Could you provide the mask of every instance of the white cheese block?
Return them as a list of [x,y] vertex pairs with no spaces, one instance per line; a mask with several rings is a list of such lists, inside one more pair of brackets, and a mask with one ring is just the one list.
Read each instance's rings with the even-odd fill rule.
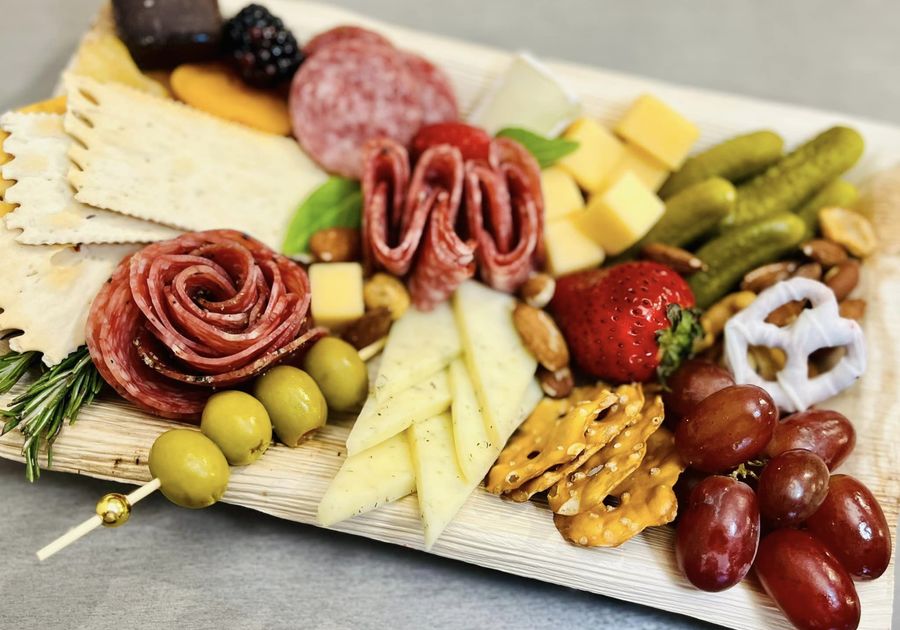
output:
[[545,136],[555,137],[582,111],[578,98],[544,65],[526,52],[515,56],[506,70],[495,82],[493,86],[478,103],[469,117],[470,123],[483,127],[492,135],[506,127],[520,127]]
[[429,312],[425,312],[410,308],[391,328],[379,371],[374,383],[374,396],[378,401],[382,401],[413,386],[417,382],[442,370],[461,352],[460,339],[455,326],[452,312],[448,304],[442,303]]
[[448,369],[451,400],[451,415],[458,462],[461,471],[466,479],[472,481],[480,481],[484,475],[483,469],[485,460],[492,462],[499,451],[488,435],[487,428],[475,390],[463,359],[456,359]]
[[0,330],[22,330],[22,334],[11,339],[10,348],[16,352],[37,351],[43,353],[43,362],[49,366],[59,363],[70,353],[85,343],[85,327],[92,300],[122,259],[138,248],[131,245],[84,245],[77,249],[68,246],[28,245],[17,242],[18,231],[0,227]]
[[453,305],[462,340],[466,362],[487,424],[488,434],[494,442],[503,443],[501,427],[507,426],[516,413],[526,389],[533,378],[538,363],[523,344],[512,320],[512,314],[516,301],[513,296],[490,289],[476,281],[468,281],[459,287],[453,298]]
[[318,522],[324,526],[329,526],[399,499],[415,491],[415,475],[406,434],[402,433],[372,448],[352,456],[348,456],[326,491],[318,506]]
[[349,454],[356,454],[378,444],[403,431],[414,422],[432,417],[450,408],[451,398],[446,370],[429,377],[406,390],[381,401],[370,395],[363,407],[347,439],[347,449]]

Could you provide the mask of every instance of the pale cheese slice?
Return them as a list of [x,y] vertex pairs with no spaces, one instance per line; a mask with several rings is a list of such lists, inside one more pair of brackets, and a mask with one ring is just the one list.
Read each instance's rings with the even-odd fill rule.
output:
[[410,388],[380,402],[371,394],[366,401],[347,439],[347,450],[349,454],[356,454],[378,444],[409,427],[413,422],[426,419],[445,411],[450,407],[451,398],[446,371],[441,371],[429,377]]
[[391,328],[379,371],[374,383],[374,396],[378,401],[382,401],[413,386],[417,382],[444,369],[461,351],[460,338],[455,326],[453,313],[447,303],[442,303],[427,313],[411,307]]
[[7,228],[23,230],[16,238],[22,244],[79,244],[148,242],[173,238],[180,232],[168,227],[85,205],[75,200],[74,191],[66,178],[71,165],[67,154],[73,142],[63,129],[63,115],[9,112],[0,119],[0,127],[9,134],[3,145],[3,150],[14,158],[2,167],[2,178],[16,182],[3,193],[5,202],[19,205],[4,218]]
[[86,245],[77,249],[66,246],[24,245],[16,241],[16,231],[0,228],[0,315],[0,330],[22,330],[22,334],[10,339],[10,348],[16,352],[38,351],[43,353],[43,362],[49,366],[59,363],[70,353],[85,343],[85,328],[91,302],[121,260],[138,248],[131,245]]
[[488,434],[487,428],[477,396],[466,366],[462,359],[456,359],[451,363],[448,371],[451,397],[451,415],[457,459],[461,472],[466,479],[472,481],[480,481],[483,477],[484,460],[488,458],[493,461],[499,451]]
[[406,433],[400,433],[368,450],[347,457],[326,491],[318,506],[318,522],[324,526],[329,526],[346,519],[367,512],[387,503],[392,502],[414,492],[416,488],[415,475]]
[[488,434],[494,442],[504,444],[503,430],[515,415],[527,387],[532,380],[538,363],[523,344],[512,320],[512,314],[516,301],[513,296],[490,289],[476,281],[467,281],[457,289],[453,299],[453,306],[463,345],[466,362],[487,424]]
[[290,219],[300,203],[328,177],[306,156],[294,140],[261,132],[211,116],[177,102],[148,95],[127,87],[69,75],[65,80],[69,100],[64,129],[79,142],[68,153],[75,165],[68,177],[76,190],[76,199],[83,203],[186,230],[234,229],[246,232],[278,250]]

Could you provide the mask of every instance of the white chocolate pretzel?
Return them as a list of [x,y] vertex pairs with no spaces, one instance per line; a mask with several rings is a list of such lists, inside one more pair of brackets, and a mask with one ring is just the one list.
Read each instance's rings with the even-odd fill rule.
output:
[[[745,309],[731,318],[725,326],[725,359],[737,383],[756,385],[766,390],[780,409],[787,412],[801,411],[836,394],[851,385],[866,369],[866,355],[863,331],[857,322],[840,316],[837,301],[831,289],[819,282],[803,278],[794,278],[776,284],[763,292]],[[777,373],[775,381],[765,380],[750,366],[747,347],[752,345],[781,348],[787,356],[785,367]],[[808,377],[808,358],[817,348],[846,347],[846,355],[830,370],[813,378]],[[804,309],[793,323],[783,328],[764,321],[771,312],[784,304],[795,300],[810,300],[812,308]]]

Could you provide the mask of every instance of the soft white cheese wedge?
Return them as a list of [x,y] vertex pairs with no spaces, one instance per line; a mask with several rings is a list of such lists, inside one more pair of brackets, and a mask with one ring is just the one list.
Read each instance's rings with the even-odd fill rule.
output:
[[414,422],[432,417],[447,410],[451,403],[451,395],[446,371],[442,371],[429,377],[406,390],[389,397],[383,401],[378,401],[372,394],[368,398],[351,430],[346,443],[348,453],[352,455],[370,448],[403,431]]
[[392,326],[382,357],[382,361],[374,383],[374,397],[380,402],[411,387],[418,382],[444,369],[461,351],[460,339],[455,326],[453,314],[448,304],[443,302],[428,313],[411,308]]
[[520,53],[514,57],[508,67],[474,108],[469,118],[470,123],[483,127],[492,135],[506,127],[519,127],[550,137],[555,137],[577,117],[581,110],[578,98],[543,64],[527,53]]
[[476,281],[467,281],[457,289],[453,299],[453,307],[463,344],[466,363],[487,425],[488,434],[494,443],[505,444],[501,427],[507,426],[515,415],[528,385],[532,380],[538,363],[523,344],[512,320],[512,313],[516,302],[513,296],[490,289]]
[[399,499],[416,490],[415,474],[406,433],[401,433],[363,452],[347,457],[326,491],[318,506],[318,522],[324,526],[329,526],[346,519],[366,512]]

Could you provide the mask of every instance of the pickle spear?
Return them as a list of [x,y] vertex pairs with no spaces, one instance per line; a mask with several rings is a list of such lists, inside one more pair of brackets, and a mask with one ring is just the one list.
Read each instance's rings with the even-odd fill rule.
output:
[[807,224],[806,238],[811,238],[818,232],[819,218],[819,211],[826,207],[847,207],[855,203],[859,195],[857,188],[851,183],[839,178],[832,181],[794,212]]
[[834,179],[853,166],[862,154],[864,142],[859,132],[847,127],[837,126],[825,131],[796,149],[764,172],[738,187],[737,201],[733,210],[722,222],[721,228],[725,230],[748,224],[776,213],[794,210]]
[[707,270],[692,274],[688,279],[699,308],[706,308],[728,293],[748,271],[767,263],[777,260],[800,244],[804,240],[806,225],[796,214],[783,212],[765,218],[757,222],[740,226],[709,241],[695,253],[707,266]]
[[771,131],[764,130],[734,137],[688,159],[680,169],[669,177],[659,192],[661,198],[666,199],[691,186],[712,177],[721,177],[732,182],[738,182],[761,172],[782,158],[784,140],[777,134]]
[[713,230],[732,209],[736,198],[735,187],[725,179],[715,177],[693,185],[670,198],[665,203],[665,211],[662,217],[643,238],[616,259],[618,261],[634,258],[645,243],[661,243],[681,247],[689,245]]

